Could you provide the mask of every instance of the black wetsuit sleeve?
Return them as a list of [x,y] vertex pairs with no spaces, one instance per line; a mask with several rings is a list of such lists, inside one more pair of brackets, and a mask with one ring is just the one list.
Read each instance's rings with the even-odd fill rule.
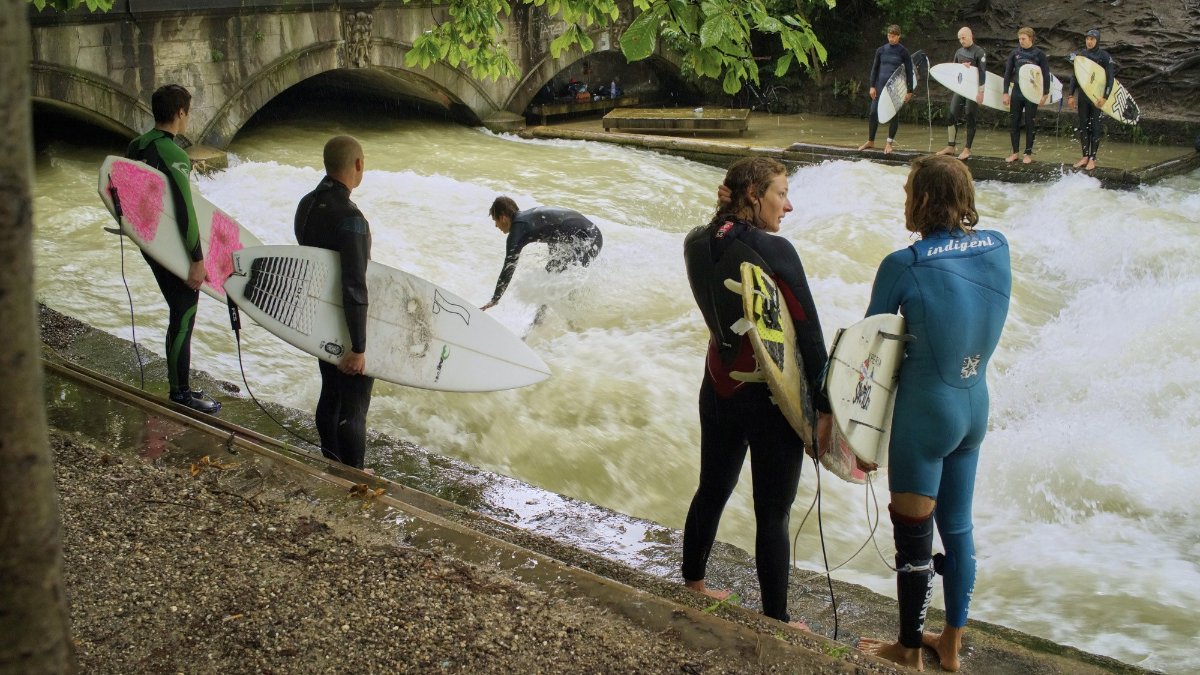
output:
[[1015,78],[1017,77],[1016,66],[1017,53],[1015,51],[1007,58],[1004,72],[1003,89],[1005,94],[1009,93],[1009,89]]
[[1106,99],[1110,96],[1115,83],[1115,65],[1110,55],[1106,52],[1102,52],[1105,58],[1105,62],[1106,82],[1104,90],[1104,96]]
[[369,259],[370,238],[368,224],[360,214],[343,219],[338,232],[338,251],[340,257],[343,307],[350,336],[352,352],[363,354],[366,350],[366,327],[368,304],[368,292],[366,280],[366,272]]
[[871,67],[869,78],[870,86],[875,87],[881,64],[881,56],[882,48],[877,48]]
[[986,66],[987,62],[986,52],[982,49],[976,46],[972,61],[978,72],[978,87],[983,88],[985,84],[987,76]]
[[910,54],[907,49],[903,49],[903,64],[906,70],[906,71],[909,93],[915,92],[916,86],[915,70],[913,61]]
[[506,290],[516,270],[520,254],[525,242],[523,237],[514,229],[507,238],[505,259],[499,276],[496,283],[494,293],[490,303],[494,304],[498,302]]
[[814,408],[820,412],[830,413],[831,407],[820,386],[820,377],[826,366],[827,356],[823,333],[816,308],[801,260],[790,242],[780,237],[763,237],[756,249],[770,268],[787,301],[795,329],[796,345],[804,364],[805,377],[812,395]]

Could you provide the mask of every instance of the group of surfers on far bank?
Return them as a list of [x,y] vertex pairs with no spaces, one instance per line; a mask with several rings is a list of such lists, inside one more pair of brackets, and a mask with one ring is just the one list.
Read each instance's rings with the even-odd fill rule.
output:
[[[1021,27],[1017,33],[1018,44],[1004,62],[1002,103],[1009,108],[1011,153],[1005,161],[1011,163],[1021,159],[1026,165],[1033,162],[1037,110],[1050,99],[1052,79],[1046,53],[1034,45],[1036,34],[1031,27]],[[976,131],[978,107],[983,104],[988,62],[986,51],[974,42],[973,30],[963,26],[956,34],[960,45],[951,62],[975,67],[978,77],[977,94],[972,98],[954,93],[947,110],[947,146],[937,154],[955,155],[962,160],[969,159]],[[1102,131],[1101,112],[1115,85],[1115,64],[1109,53],[1099,47],[1100,31],[1094,28],[1086,31],[1084,49],[1078,55],[1088,58],[1104,69],[1106,79],[1102,97],[1095,102],[1080,91],[1080,86],[1073,74],[1066,88],[1067,106],[1078,111],[1078,127],[1082,156],[1073,166],[1078,169],[1094,170]],[[879,122],[878,105],[887,83],[899,68],[904,68],[908,89],[904,102],[912,100],[916,86],[914,65],[910,52],[901,42],[901,28],[894,24],[887,27],[887,42],[876,50],[870,72],[870,99],[868,140],[858,147],[859,151],[874,148]],[[1036,66],[1041,71],[1042,95],[1038,100],[1029,100],[1016,84],[1021,67],[1028,64]],[[899,116],[893,116],[890,120],[883,153],[892,153],[899,126]],[[962,151],[957,153],[957,130],[965,122],[966,134]],[[1025,141],[1022,152],[1020,143],[1022,126],[1025,131]]]
[[[866,315],[901,312],[912,335],[901,370],[889,451],[890,514],[895,538],[899,628],[897,641],[860,640],[862,650],[917,668],[922,666],[922,645],[936,649],[942,667],[956,671],[976,569],[971,510],[976,469],[988,418],[987,368],[1007,316],[1011,283],[1008,242],[1000,232],[978,229],[972,176],[965,163],[945,155],[926,155],[913,162],[905,187],[904,226],[918,241],[885,257],[878,269]],[[746,454],[750,452],[756,525],[755,552],[763,614],[806,630],[808,626],[788,613],[789,576],[788,523],[806,453],[814,458],[829,449],[832,419],[819,377],[827,360],[819,317],[799,255],[790,240],[777,236],[783,216],[792,210],[785,165],[773,159],[751,156],[734,162],[718,189],[718,206],[709,222],[692,230],[684,240],[684,267],[696,301],[710,336],[698,398],[701,435],[699,483],[684,523],[682,577],[686,587],[722,600],[729,594],[705,585],[706,569],[722,512],[738,480]],[[297,243],[337,250],[341,263],[342,300],[352,347],[336,365],[318,361],[322,386],[314,417],[324,456],[362,469],[373,378],[364,375],[369,352],[365,331],[369,294],[365,275],[371,247],[370,225],[349,196],[361,183],[366,165],[363,147],[351,136],[335,136],[323,146],[324,177],[297,205],[294,224]],[[173,139],[186,130],[192,95],[180,85],[165,85],[151,96],[155,128],[131,142],[126,154],[166,173],[184,247],[192,262],[186,279],[178,278],[147,257],[170,311],[166,345],[171,400],[204,413],[217,413],[221,404],[189,388],[190,344],[200,288],[207,277],[188,177],[191,162]],[[735,376],[757,369],[749,338],[728,328],[742,316],[741,302],[723,286],[744,260],[756,263],[774,280],[790,310],[808,391],[815,392],[817,447],[797,434],[773,400],[767,384]],[[487,309],[501,300],[523,246],[540,241],[551,247],[548,272],[590,263],[601,251],[602,237],[594,224],[572,210],[541,207],[522,211],[508,197],[498,197],[489,210],[496,227],[508,237],[504,265]],[[936,573],[943,576],[947,624],[938,635],[922,631]],[[935,522],[945,553],[932,555]]]

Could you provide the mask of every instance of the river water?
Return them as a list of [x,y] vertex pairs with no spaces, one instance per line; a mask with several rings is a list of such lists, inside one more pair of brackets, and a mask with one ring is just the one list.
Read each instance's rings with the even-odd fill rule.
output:
[[[368,171],[354,198],[372,224],[374,260],[423,276],[480,305],[490,299],[505,243],[486,215],[493,197],[508,193],[523,208],[539,204],[569,206],[591,217],[606,235],[603,253],[587,272],[550,278],[541,269],[545,250],[529,249],[504,300],[491,312],[547,360],[554,376],[535,387],[489,394],[449,394],[377,384],[368,425],[438,452],[557,492],[674,527],[681,527],[698,472],[697,398],[706,335],[680,263],[683,235],[709,217],[722,171],[686,160],[597,143],[531,141],[419,119],[376,118],[341,126],[301,114],[247,129],[234,140],[232,168],[198,181],[199,191],[269,243],[291,243],[295,203],[320,180],[320,147],[332,133],[354,133],[366,147]],[[993,362],[991,427],[982,455],[975,508],[979,571],[971,615],[1146,667],[1182,672],[1200,670],[1194,641],[1200,617],[1200,501],[1193,496],[1200,473],[1200,265],[1200,173],[1129,192],[1105,191],[1083,174],[1040,185],[978,184],[981,226],[1003,230],[1013,247],[1014,294],[1009,322]],[[875,268],[885,254],[908,243],[902,216],[904,169],[840,161],[798,170],[789,180],[794,210],[780,229],[802,255],[829,342],[836,328],[857,321],[865,308]],[[96,169],[104,154],[121,151],[124,145],[59,141],[43,146],[36,162],[37,295],[49,305],[127,339],[130,331],[117,238],[101,232],[112,221],[96,196]],[[313,361],[251,324],[243,330],[244,368],[257,396],[311,410],[319,388]],[[850,558],[867,539],[875,513],[865,489],[822,475],[824,525],[832,565]],[[232,382],[242,379],[224,307],[202,295],[192,365]],[[124,272],[135,300],[139,341],[160,352],[166,308],[143,261],[127,247]],[[753,551],[753,516],[747,469],[722,522],[719,538]],[[871,545],[834,574],[893,596],[894,580]],[[809,570],[822,567],[814,521],[799,535],[796,564]],[[793,523],[797,525],[817,486],[811,465],[805,469]],[[876,537],[885,558],[893,552],[886,515]],[[529,328],[539,304],[550,308],[543,324]],[[386,472],[387,455],[368,456]],[[874,487],[885,502],[885,476]]]

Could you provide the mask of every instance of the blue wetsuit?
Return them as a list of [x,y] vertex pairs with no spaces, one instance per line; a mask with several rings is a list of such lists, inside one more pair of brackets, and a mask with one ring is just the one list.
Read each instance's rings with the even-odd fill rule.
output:
[[[890,443],[889,478],[892,493],[917,493],[936,499],[935,519],[946,554],[943,570],[947,623],[954,628],[964,626],[975,574],[971,511],[974,485],[980,446],[987,429],[989,400],[985,372],[999,339],[1008,312],[1011,284],[1009,249],[1005,237],[996,231],[978,230],[971,233],[938,231],[907,248],[894,252],[884,259],[877,273],[867,315],[901,312],[906,320],[906,330],[915,338],[907,347],[899,381]],[[928,561],[928,552],[913,559]]]

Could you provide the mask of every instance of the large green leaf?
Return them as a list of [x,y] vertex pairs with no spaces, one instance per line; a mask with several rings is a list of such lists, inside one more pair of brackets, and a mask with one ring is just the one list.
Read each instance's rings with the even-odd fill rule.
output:
[[660,23],[667,10],[667,4],[657,3],[650,10],[639,15],[624,32],[619,40],[623,54],[630,61],[636,61],[649,57],[654,51],[656,46]]

